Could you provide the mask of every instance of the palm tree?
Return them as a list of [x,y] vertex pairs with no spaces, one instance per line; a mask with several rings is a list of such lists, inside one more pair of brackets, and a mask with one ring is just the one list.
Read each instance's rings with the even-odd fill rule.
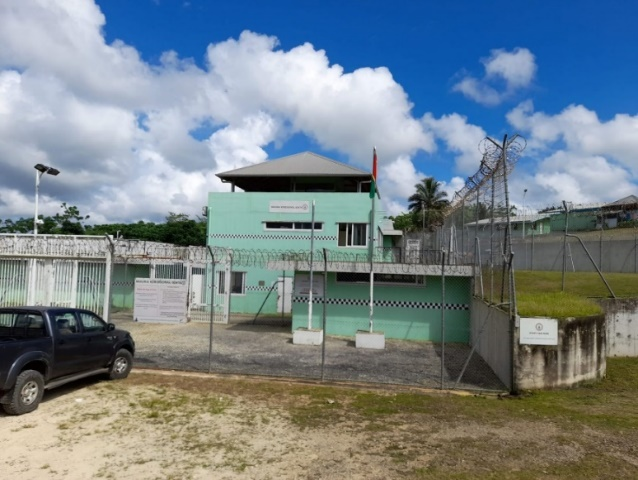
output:
[[445,209],[449,204],[447,198],[447,192],[440,190],[441,184],[432,177],[426,177],[419,183],[415,185],[416,192],[408,198],[408,207],[410,212],[417,217],[421,219],[421,227],[425,230],[426,228],[431,231],[436,227],[443,224],[443,213]]

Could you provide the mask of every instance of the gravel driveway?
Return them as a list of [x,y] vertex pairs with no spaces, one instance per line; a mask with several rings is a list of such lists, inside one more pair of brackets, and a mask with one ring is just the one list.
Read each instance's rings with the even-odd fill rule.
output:
[[470,346],[457,344],[445,344],[443,369],[440,344],[413,341],[387,340],[385,350],[357,349],[352,338],[326,336],[325,353],[321,346],[293,345],[290,325],[276,318],[257,325],[244,319],[234,320],[227,324],[214,324],[210,343],[210,323],[167,324],[134,322],[130,312],[117,312],[110,317],[119,327],[130,331],[137,343],[136,362],[138,367],[193,371],[321,379],[339,381],[410,385],[441,389],[441,378],[445,388],[505,391],[506,389],[490,368],[476,353],[472,355],[459,382],[457,381],[470,354]]

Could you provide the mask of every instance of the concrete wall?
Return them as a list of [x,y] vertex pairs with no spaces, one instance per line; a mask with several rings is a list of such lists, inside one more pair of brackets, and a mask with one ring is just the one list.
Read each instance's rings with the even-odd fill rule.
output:
[[[517,390],[554,388],[571,386],[584,381],[600,379],[606,374],[606,324],[604,315],[564,320],[559,322],[558,346],[531,345],[517,345],[515,357],[515,381]],[[516,338],[519,339],[519,332],[517,327]]]
[[505,385],[511,389],[511,353],[510,324],[508,314],[496,308],[490,306],[481,299],[473,298],[471,306],[471,345],[476,347],[476,351],[486,362]]
[[634,357],[638,356],[638,299],[613,299],[601,301],[606,313],[607,329],[607,356],[629,356]]

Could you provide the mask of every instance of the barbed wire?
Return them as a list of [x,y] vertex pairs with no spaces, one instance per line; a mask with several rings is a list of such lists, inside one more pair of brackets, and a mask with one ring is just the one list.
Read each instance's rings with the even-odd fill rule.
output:
[[509,139],[504,138],[503,144],[499,144],[487,136],[479,143],[478,148],[482,156],[479,168],[475,174],[467,179],[464,186],[454,194],[449,206],[444,213],[446,217],[451,215],[464,205],[469,200],[473,200],[479,197],[483,189],[485,198],[494,187],[492,180],[509,175],[526,147],[526,139],[516,134]]

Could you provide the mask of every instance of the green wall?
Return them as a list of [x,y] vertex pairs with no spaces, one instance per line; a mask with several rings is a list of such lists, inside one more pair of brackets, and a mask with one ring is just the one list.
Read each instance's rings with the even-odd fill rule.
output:
[[[310,251],[311,231],[287,230],[266,230],[263,222],[310,222],[312,217],[311,204],[315,200],[315,222],[323,223],[323,229],[314,233],[314,251],[325,248],[331,251],[366,256],[369,247],[338,247],[338,223],[369,223],[372,201],[367,193],[317,192],[210,192],[208,202],[208,245],[215,247],[222,247],[248,251],[247,255],[237,256],[231,270],[238,272],[246,272],[245,283],[245,294],[231,294],[231,313],[255,314],[266,298],[270,287],[284,272],[266,270],[265,262],[275,251]],[[271,201],[285,201],[308,202],[308,210],[302,213],[269,212]],[[264,314],[277,313],[276,290],[268,299],[262,310]],[[384,215],[377,199],[375,207],[375,231]],[[285,275],[291,277],[293,272],[289,271]]]
[[[427,276],[425,286],[385,285],[375,284],[374,331],[383,331],[388,339],[422,340],[441,342],[441,278]],[[369,330],[369,284],[362,284],[335,282],[335,273],[328,273],[325,334],[330,335],[354,336],[358,330]],[[470,319],[469,310],[471,295],[471,279],[467,277],[445,277],[446,306],[445,317],[445,342],[468,343],[470,338]],[[293,301],[293,330],[308,327],[308,296],[294,296]],[[323,298],[314,297],[311,328],[322,328],[323,308]]]
[[135,278],[150,278],[150,269],[148,264],[114,264],[112,275],[111,298],[111,306],[114,308],[133,309],[134,305]]
[[[597,219],[596,211],[592,211],[588,212],[570,212],[568,218],[568,231],[572,232],[575,231],[588,231],[596,229]],[[564,231],[565,227],[565,213],[558,213],[550,217],[552,231]]]

